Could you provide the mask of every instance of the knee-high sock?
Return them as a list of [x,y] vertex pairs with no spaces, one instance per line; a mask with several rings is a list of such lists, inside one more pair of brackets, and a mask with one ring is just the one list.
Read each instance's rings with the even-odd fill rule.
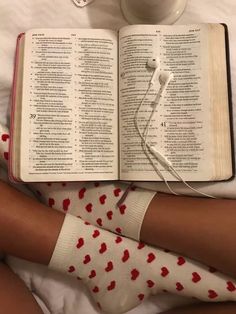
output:
[[165,291],[199,299],[205,301],[223,301],[236,300],[236,283],[231,279],[225,276],[215,273],[214,270],[177,255],[165,252],[164,251],[109,232],[84,222],[81,219],[67,214],[63,225],[53,254],[50,262],[49,267],[66,273],[75,276],[78,280],[81,279],[86,284],[97,304],[105,313],[124,313],[138,305],[149,296]]

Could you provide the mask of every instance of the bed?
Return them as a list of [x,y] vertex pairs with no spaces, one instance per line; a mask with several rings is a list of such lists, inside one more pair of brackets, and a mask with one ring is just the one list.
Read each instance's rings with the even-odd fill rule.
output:
[[[0,0],[0,116],[0,123],[9,124],[10,93],[11,89],[14,57],[16,38],[19,33],[35,27],[90,28],[107,28],[118,29],[127,24],[120,10],[119,0],[97,0],[82,9],[75,6],[72,0],[33,0],[10,1]],[[98,313],[85,289],[80,282],[63,275],[52,272],[45,267],[26,262],[9,256],[7,261],[10,266],[26,283],[45,313],[62,314],[94,314]],[[189,0],[186,10],[176,24],[200,23],[208,22],[217,23],[222,22],[227,24],[229,29],[231,63],[232,97],[233,105],[236,97],[236,2],[232,0]],[[168,294],[164,294],[151,298],[135,309],[128,314],[155,314],[179,304],[187,303],[193,301]],[[221,197],[236,198],[236,178],[228,182],[196,184],[193,186],[207,193]],[[182,184],[177,183],[172,186],[176,191],[186,194],[191,193]],[[160,191],[166,191],[165,184],[159,183],[154,187]],[[7,180],[6,174],[2,172],[1,176]],[[234,130],[236,127],[236,117],[234,117]]]

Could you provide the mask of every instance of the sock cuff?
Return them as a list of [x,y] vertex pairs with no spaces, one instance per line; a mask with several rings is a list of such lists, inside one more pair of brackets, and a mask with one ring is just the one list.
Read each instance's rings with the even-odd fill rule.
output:
[[82,229],[83,224],[81,220],[80,219],[69,214],[68,213],[65,217],[60,233],[50,261],[48,267],[54,269],[61,271],[65,269],[65,265],[67,265],[71,259],[71,252],[73,252],[75,247],[76,242],[78,238],[78,232],[84,232],[80,229]]
[[[157,192],[137,188],[136,190],[132,191],[130,191],[125,200],[124,204],[126,205],[127,209],[125,217],[125,221],[123,233],[126,236],[134,239],[138,241],[140,240],[140,234],[143,221],[146,211],[147,210],[149,205],[156,193]],[[120,209],[122,205],[121,203],[120,207]]]

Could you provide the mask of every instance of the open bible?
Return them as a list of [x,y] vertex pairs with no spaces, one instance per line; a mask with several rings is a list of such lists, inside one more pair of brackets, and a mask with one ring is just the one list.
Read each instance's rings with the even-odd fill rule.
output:
[[[135,127],[134,115],[147,90],[153,71],[147,67],[147,59],[157,54],[160,59],[160,71],[171,71],[174,76],[161,100],[151,121],[147,141],[167,158],[185,181],[206,181],[227,180],[233,176],[233,167],[231,137],[229,83],[227,68],[227,28],[220,24],[200,24],[196,25],[152,26],[148,25],[125,26],[118,31],[95,29],[34,29],[18,36],[16,55],[12,102],[10,161],[10,176],[13,180],[29,182],[38,181],[118,180],[155,181],[161,180],[143,150],[142,141]],[[147,95],[139,112],[138,121],[141,131],[145,127],[161,83],[157,79]],[[151,155],[152,161],[167,180],[174,181],[178,179]]]

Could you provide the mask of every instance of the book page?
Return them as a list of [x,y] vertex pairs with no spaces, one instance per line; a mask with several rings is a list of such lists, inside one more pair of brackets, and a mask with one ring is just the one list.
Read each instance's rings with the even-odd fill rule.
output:
[[[208,46],[207,27],[203,25],[181,26],[153,26],[142,25],[138,26],[128,26],[120,30],[119,69],[119,99],[120,113],[119,117],[120,129],[120,177],[124,180],[135,180],[158,181],[160,177],[154,169],[152,163],[153,162],[165,178],[170,181],[177,181],[176,177],[167,170],[151,155],[151,163],[144,152],[142,146],[142,141],[135,126],[134,119],[135,113],[147,91],[154,69],[147,68],[147,59],[158,56],[160,60],[160,71],[170,71],[174,74],[174,78],[170,83],[165,93],[158,104],[152,120],[147,138],[147,143],[160,152],[170,161],[178,172],[185,180],[194,181],[210,180],[212,174],[213,154],[212,147],[211,110],[209,97],[208,68]],[[150,116],[160,85],[158,74],[156,82],[149,91],[140,109],[138,117],[138,124],[142,134]]]
[[118,131],[117,122],[118,118],[117,107],[118,92],[117,87],[117,33],[109,30],[81,29],[39,29],[26,32],[25,51],[22,127],[21,177],[25,181],[33,180],[37,181],[86,180],[102,180],[118,179]]

